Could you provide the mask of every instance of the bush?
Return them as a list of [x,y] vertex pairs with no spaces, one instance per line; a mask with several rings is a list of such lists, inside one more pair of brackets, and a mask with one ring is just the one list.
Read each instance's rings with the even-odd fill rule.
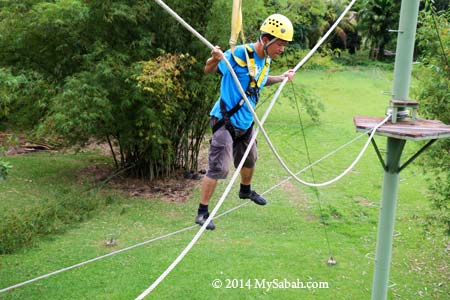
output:
[[54,199],[48,199],[35,206],[20,211],[12,210],[3,214],[0,223],[0,254],[10,254],[26,246],[32,246],[35,242],[37,237],[52,234],[64,232],[69,226],[75,222],[79,222],[89,217],[92,211],[106,204],[105,200],[101,200],[93,195],[85,195],[81,197],[74,197],[65,193],[57,195],[58,200]]
[[[52,142],[67,146],[82,146],[92,139],[109,142],[114,155],[117,168],[132,168],[130,175],[148,179],[170,175],[177,168],[195,168],[201,139],[207,127],[206,110],[210,108],[214,95],[211,91],[213,86],[205,82],[201,63],[196,63],[191,56],[187,61],[180,56],[174,68],[166,69],[163,75],[173,80],[173,85],[165,87],[166,95],[156,94],[144,89],[146,79],[139,82],[138,77],[145,76],[144,62],[154,61],[162,52],[161,48],[168,52],[179,53],[180,49],[194,53],[203,60],[209,53],[208,49],[195,40],[153,1],[99,1],[60,0],[56,1],[30,1],[19,4],[14,1],[5,1],[0,12],[0,66],[0,98],[0,121],[10,126],[36,129],[43,138],[52,137]],[[185,1],[176,0],[177,7],[182,15],[186,16],[195,28],[206,28],[211,1],[205,1],[194,5]],[[172,91],[172,87],[182,89]]]
[[[419,29],[417,33],[417,43],[420,56],[419,57],[422,63],[417,73],[419,77],[420,83],[419,87],[415,89],[414,93],[420,103],[420,112],[423,117],[439,120],[446,124],[450,124],[450,68],[448,60],[448,50],[450,47],[450,27],[449,18],[450,10],[436,15],[430,8],[421,12]],[[424,169],[430,176],[430,188],[432,205],[435,209],[435,213],[430,218],[432,223],[436,222],[444,224],[446,233],[450,235],[450,162],[449,158],[450,148],[450,138],[439,140],[436,144],[427,151],[421,160]]]
[[[164,54],[156,59],[141,63],[142,71],[136,78],[138,87],[143,95],[139,106],[143,108],[135,118],[135,136],[131,138],[132,143],[137,151],[141,151],[141,156],[148,164],[140,167],[140,171],[152,175],[168,175],[174,170],[178,169],[193,170],[197,168],[197,160],[203,138],[208,125],[208,113],[216,96],[209,78],[206,82],[201,69],[203,65],[197,64],[196,59],[188,54]],[[130,163],[137,163],[137,157],[133,157],[136,153],[127,152],[126,160]],[[145,145],[149,143],[153,146],[150,148]]]
[[[333,62],[333,58],[332,51],[324,50],[321,52],[316,52],[302,67],[302,69],[315,70],[324,70],[332,68],[337,68],[339,65]],[[284,68],[294,68],[307,54],[310,50],[304,50],[296,48],[286,48],[286,59],[284,60],[277,61],[277,67]]]

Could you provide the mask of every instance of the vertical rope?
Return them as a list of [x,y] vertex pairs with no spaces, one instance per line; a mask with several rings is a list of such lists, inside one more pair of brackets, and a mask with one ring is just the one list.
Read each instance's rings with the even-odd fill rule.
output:
[[[295,103],[299,121],[299,123],[301,130],[305,147],[306,152],[309,165],[311,165],[312,165],[312,162],[304,128],[303,121],[301,115],[297,97],[296,92],[296,91],[292,82],[291,81],[291,86],[294,96]],[[319,192],[317,187],[313,187],[313,190],[317,200],[319,208],[321,219],[324,216]],[[329,255],[331,260],[333,256],[329,240],[329,237],[327,227],[324,223],[324,233],[328,250]],[[311,166],[310,169],[311,174],[313,182],[314,183],[316,183],[313,167]]]

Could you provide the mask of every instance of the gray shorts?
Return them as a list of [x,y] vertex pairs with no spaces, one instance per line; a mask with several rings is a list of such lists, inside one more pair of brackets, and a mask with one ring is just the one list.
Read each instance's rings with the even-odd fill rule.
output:
[[[234,142],[229,131],[222,125],[213,135],[210,145],[208,161],[209,165],[206,176],[213,179],[225,179],[229,172],[233,160],[235,168],[238,166],[248,146],[253,135],[252,127],[248,129],[248,130],[252,131],[247,134],[247,130],[241,130],[235,128],[235,135],[237,138]],[[247,168],[254,168],[258,156],[256,142],[252,146],[251,150],[245,161],[243,166]],[[211,128],[219,119],[212,117],[210,121]]]

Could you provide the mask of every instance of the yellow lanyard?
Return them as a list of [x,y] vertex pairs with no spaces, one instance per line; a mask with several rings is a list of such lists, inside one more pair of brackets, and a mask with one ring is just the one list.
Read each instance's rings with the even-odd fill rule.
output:
[[265,63],[263,68],[259,75],[257,80],[255,79],[256,73],[256,68],[254,56],[255,54],[252,48],[247,44],[245,46],[246,58],[247,62],[238,57],[234,55],[233,54],[234,59],[237,63],[239,66],[243,67],[247,66],[249,75],[251,78],[250,87],[260,87],[263,80],[270,64],[269,60],[266,56],[265,61]]

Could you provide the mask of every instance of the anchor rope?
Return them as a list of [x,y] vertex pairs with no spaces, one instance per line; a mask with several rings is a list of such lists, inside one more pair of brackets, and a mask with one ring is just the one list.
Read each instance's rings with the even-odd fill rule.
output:
[[[312,164],[311,159],[308,143],[307,141],[302,119],[298,102],[297,97],[296,91],[294,87],[293,83],[290,84],[294,96],[297,113],[299,121],[299,123],[302,133],[303,140],[305,147],[307,158],[310,166]],[[334,256],[332,252],[328,234],[327,226],[322,226],[324,230],[324,233],[328,250],[330,257],[330,258]],[[314,193],[319,206],[320,216],[323,217],[323,211],[322,204],[318,188],[314,188]],[[314,170],[311,166],[310,170],[313,182],[314,183],[316,182],[315,177]]]

